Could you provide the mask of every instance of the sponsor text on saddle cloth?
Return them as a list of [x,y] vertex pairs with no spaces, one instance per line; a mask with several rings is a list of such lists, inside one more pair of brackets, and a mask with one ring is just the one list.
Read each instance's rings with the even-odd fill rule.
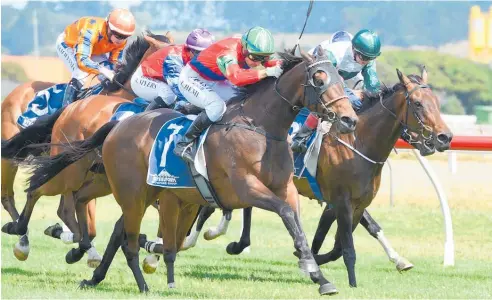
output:
[[[294,174],[299,178],[306,178],[317,200],[328,200],[323,198],[322,193],[316,180],[316,176],[319,154],[321,147],[323,137],[329,130],[332,124],[319,121],[318,127],[316,131],[312,133],[307,142],[307,151],[304,153],[293,152],[294,164]],[[302,109],[295,119],[289,131],[289,136],[294,136],[305,121],[309,113],[306,109]]]
[[[62,102],[67,84],[57,84],[39,92],[38,91],[32,101],[28,105],[27,110],[18,118],[17,123],[20,127],[25,128],[33,124],[39,117],[53,114],[62,107]],[[99,84],[89,89],[84,89],[77,95],[77,99],[88,97],[88,96],[98,94],[102,91],[103,87]]]
[[[177,140],[180,136],[184,134],[196,116],[194,115],[187,115],[178,117],[167,121],[161,128],[157,135],[151,150],[149,158],[149,164],[147,178],[147,184],[154,186],[168,188],[192,188],[196,187],[195,182],[188,166],[183,159],[175,155],[173,151]],[[208,130],[208,128],[200,137],[198,141],[198,149],[196,152],[194,167],[199,174],[208,180],[208,175],[206,169],[206,165],[203,146]]]

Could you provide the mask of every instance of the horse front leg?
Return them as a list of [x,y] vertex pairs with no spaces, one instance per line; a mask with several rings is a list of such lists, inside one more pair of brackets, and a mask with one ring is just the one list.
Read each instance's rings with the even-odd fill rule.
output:
[[182,248],[179,250],[182,251],[186,250],[195,246],[198,238],[203,227],[205,223],[215,211],[215,208],[207,206],[201,206],[199,210],[198,217],[195,229],[191,228],[189,235],[186,238]]
[[410,270],[415,266],[405,258],[401,256],[394,250],[389,241],[385,236],[382,229],[376,221],[372,217],[367,210],[364,210],[360,223],[369,233],[372,236],[377,239],[383,248],[387,255],[390,261],[396,265],[396,269],[400,272]]
[[311,249],[312,249],[313,254],[318,254],[320,249],[331,226],[336,219],[336,214],[334,210],[330,209],[327,204],[320,218],[316,232],[314,236]]
[[319,293],[323,295],[328,294],[330,295],[338,293],[334,285],[324,278],[322,272],[319,268],[308,245],[306,236],[301,227],[296,211],[297,203],[299,199],[296,187],[291,179],[284,188],[280,188],[276,190],[278,197],[273,191],[268,188],[254,175],[243,175],[231,178],[231,182],[237,194],[242,201],[256,207],[274,212],[278,214],[282,220],[286,228],[293,239],[295,250],[300,253],[299,268],[307,274],[309,274],[313,282],[319,284]]
[[208,231],[204,233],[204,236],[205,240],[212,240],[220,236],[224,235],[227,231],[231,218],[231,211],[223,211],[223,215],[219,224],[217,227],[213,227],[208,230]]

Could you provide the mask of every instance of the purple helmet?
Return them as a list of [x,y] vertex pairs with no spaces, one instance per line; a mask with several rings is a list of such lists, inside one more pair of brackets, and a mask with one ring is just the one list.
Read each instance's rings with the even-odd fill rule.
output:
[[201,51],[208,47],[215,42],[215,38],[208,30],[201,28],[197,28],[192,31],[188,36],[185,43],[186,46],[194,50]]

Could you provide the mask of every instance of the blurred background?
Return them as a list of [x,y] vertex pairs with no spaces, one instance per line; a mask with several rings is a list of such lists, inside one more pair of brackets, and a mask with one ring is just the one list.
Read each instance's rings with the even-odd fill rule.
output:
[[[393,84],[397,79],[395,68],[399,68],[408,73],[416,73],[418,64],[425,64],[430,74],[431,84],[441,97],[443,114],[469,116],[451,119],[463,125],[457,128],[492,133],[488,125],[492,123],[492,32],[492,5],[488,2],[414,2],[410,1],[362,2],[324,2],[316,1],[301,43],[303,48],[308,49],[329,38],[334,31],[346,30],[354,34],[362,28],[372,29],[380,35],[383,43],[383,55],[377,61],[379,77],[387,84]],[[269,2],[227,1],[179,1],[168,2],[158,1],[14,1],[8,0],[1,3],[2,100],[18,82],[29,80],[69,81],[69,73],[56,57],[55,40],[68,24],[83,16],[106,16],[113,7],[127,7],[135,14],[140,31],[149,29],[157,33],[172,31],[178,42],[183,42],[188,32],[197,27],[205,27],[214,33],[218,38],[243,32],[252,26],[259,25],[270,29],[274,34],[278,50],[293,47],[304,24],[308,1]]]

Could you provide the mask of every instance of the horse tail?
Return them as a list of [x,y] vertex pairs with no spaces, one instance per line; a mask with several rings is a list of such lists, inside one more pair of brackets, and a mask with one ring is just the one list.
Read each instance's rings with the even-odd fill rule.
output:
[[67,146],[67,150],[57,155],[49,157],[37,157],[28,164],[33,167],[32,174],[27,180],[29,187],[24,191],[31,192],[39,188],[53,178],[68,166],[76,162],[95,149],[102,145],[110,132],[119,121],[115,120],[104,125],[98,130],[88,139],[74,142]]
[[33,144],[48,143],[50,142],[52,130],[55,123],[67,106],[65,106],[58,110],[53,115],[47,116],[42,116],[30,126],[22,130],[11,138],[10,139],[1,141],[1,157],[8,159],[17,159],[22,160],[31,154],[35,156],[39,155],[46,149],[39,149],[39,147],[27,147],[28,145]]

